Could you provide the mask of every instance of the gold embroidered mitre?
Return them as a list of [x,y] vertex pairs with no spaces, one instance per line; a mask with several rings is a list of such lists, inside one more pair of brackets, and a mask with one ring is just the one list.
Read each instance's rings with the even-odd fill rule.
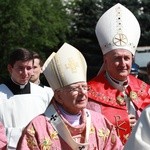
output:
[[70,85],[70,84],[82,81],[86,82],[87,65],[85,59],[79,50],[78,50],[74,47],[66,43],[64,43],[57,53],[52,53],[45,62],[43,66],[43,73],[45,76],[49,84],[52,88],[54,90],[58,89],[65,86]]

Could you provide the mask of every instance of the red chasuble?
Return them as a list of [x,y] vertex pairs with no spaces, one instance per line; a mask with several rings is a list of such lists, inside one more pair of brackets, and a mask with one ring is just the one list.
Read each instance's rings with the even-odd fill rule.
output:
[[[110,84],[106,78],[105,73],[101,73],[101,74],[97,76],[90,81],[88,83],[90,89],[89,92],[89,102],[87,107],[95,111],[101,112],[111,123],[115,125],[117,133],[121,140],[123,144],[125,144],[131,132],[131,128],[129,122],[128,116],[128,112],[124,98],[123,93],[116,89],[112,86]],[[149,85],[138,79],[133,76],[129,75],[129,84],[125,91],[128,96],[135,106],[137,116],[137,120],[142,110],[149,104],[150,104],[150,96]],[[97,110],[97,108],[101,109],[102,110]],[[97,106],[99,105],[100,107]]]

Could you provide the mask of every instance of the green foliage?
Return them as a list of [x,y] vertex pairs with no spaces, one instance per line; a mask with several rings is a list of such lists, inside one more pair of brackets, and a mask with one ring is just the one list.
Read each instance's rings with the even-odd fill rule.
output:
[[148,0],[141,0],[140,7],[141,14],[139,16],[139,20],[141,28],[142,36],[141,34],[140,45],[145,46],[149,46],[150,32],[150,10],[149,12],[150,1]]
[[0,32],[1,30],[0,39],[1,43],[0,48],[1,57],[0,62],[0,67],[1,75],[5,78],[7,70],[6,67],[6,63],[8,54],[15,48],[18,47],[24,47],[33,50],[41,52],[43,56],[47,57],[51,54],[52,50],[51,49],[55,50],[55,48],[56,48],[66,40],[66,35],[68,34],[69,30],[68,25],[70,21],[69,20],[68,14],[66,13],[66,9],[63,5],[61,1],[62,0],[9,0],[3,1],[4,0],[0,1]]
[[99,0],[75,0],[70,3],[69,4],[68,8],[70,8],[70,13],[72,17],[71,28],[71,36],[69,42],[81,51],[85,57],[87,61],[88,67],[88,79],[95,75],[96,72],[98,72],[98,68],[99,69],[102,62],[102,56],[99,45],[97,39],[95,35],[95,27],[98,20],[101,14],[102,14],[101,3]]

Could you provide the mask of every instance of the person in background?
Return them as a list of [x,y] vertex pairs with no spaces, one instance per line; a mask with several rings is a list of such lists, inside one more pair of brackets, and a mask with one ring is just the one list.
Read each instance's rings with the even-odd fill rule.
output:
[[150,106],[147,107],[143,110],[141,115],[136,125],[132,131],[131,135],[130,135],[128,140],[126,144],[125,145],[124,150],[131,150],[129,149],[136,150],[150,150],[150,141],[149,143],[150,139]]
[[43,149],[48,150],[52,149],[63,150],[93,150],[98,149],[117,150],[121,150],[123,146],[120,140],[117,135],[113,125],[108,122],[104,117],[104,116],[94,111],[90,111],[85,108],[87,104],[88,98],[87,92],[88,88],[86,80],[87,69],[87,65],[85,59],[81,53],[77,49],[70,45],[66,43],[64,43],[57,53],[52,53],[49,57],[44,64],[43,68],[43,72],[48,82],[54,91],[54,97],[46,111],[43,115],[40,115],[33,119],[23,132],[18,144],[17,149],[22,150],[41,150]]
[[134,62],[133,61],[130,74],[136,77],[137,79],[138,77],[139,65]]
[[19,48],[17,49],[16,49],[11,53],[9,58],[7,67],[10,75],[10,77],[7,81],[2,84],[0,84],[0,120],[4,125],[6,129],[6,133],[8,142],[8,146],[7,149],[9,150],[16,149],[17,143],[21,135],[23,128],[35,117],[40,114],[44,112],[49,104],[53,96],[53,92],[51,89],[51,92],[47,93],[43,88],[37,85],[30,82],[29,81],[33,72],[33,64],[34,62],[32,53],[28,50],[24,48]]
[[2,123],[0,121],[0,150],[7,150],[7,140],[5,132],[5,129]]
[[49,93],[53,92],[52,91],[51,87],[48,86],[43,84],[40,79],[41,75],[43,72],[42,65],[43,67],[43,62],[42,58],[38,53],[33,51],[32,53],[33,55],[34,63],[33,68],[33,72],[30,79],[30,82],[34,83],[42,87]]
[[104,61],[103,66],[101,70],[96,77],[95,77],[88,82],[89,88],[88,97],[89,95],[89,102],[87,108],[94,110],[101,113],[115,126],[117,133],[121,140],[123,144],[125,144],[129,136],[139,117],[141,112],[150,102],[150,98],[149,85],[142,81],[131,75],[130,74],[132,63],[139,40],[141,31],[139,24],[132,12],[119,3],[112,7],[108,10],[102,15],[97,23],[95,31],[103,54]]
[[44,86],[41,82],[40,79],[40,75],[41,75],[43,71],[42,72],[43,61],[41,57],[37,52],[34,51],[32,52],[33,54],[34,63],[33,68],[33,74],[31,75],[30,82],[37,84],[43,87]]

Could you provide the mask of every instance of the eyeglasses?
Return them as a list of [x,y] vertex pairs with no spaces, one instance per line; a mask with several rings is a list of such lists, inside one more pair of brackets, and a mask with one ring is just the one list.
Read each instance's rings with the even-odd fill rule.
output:
[[68,90],[71,92],[78,91],[76,92],[81,92],[81,90],[86,91],[90,90],[89,89],[89,87],[84,85],[84,86],[77,87],[71,88]]
[[68,91],[68,92],[73,94],[84,93],[89,91],[89,87],[86,85],[80,85],[82,86],[74,87],[69,87],[62,89],[67,91]]

